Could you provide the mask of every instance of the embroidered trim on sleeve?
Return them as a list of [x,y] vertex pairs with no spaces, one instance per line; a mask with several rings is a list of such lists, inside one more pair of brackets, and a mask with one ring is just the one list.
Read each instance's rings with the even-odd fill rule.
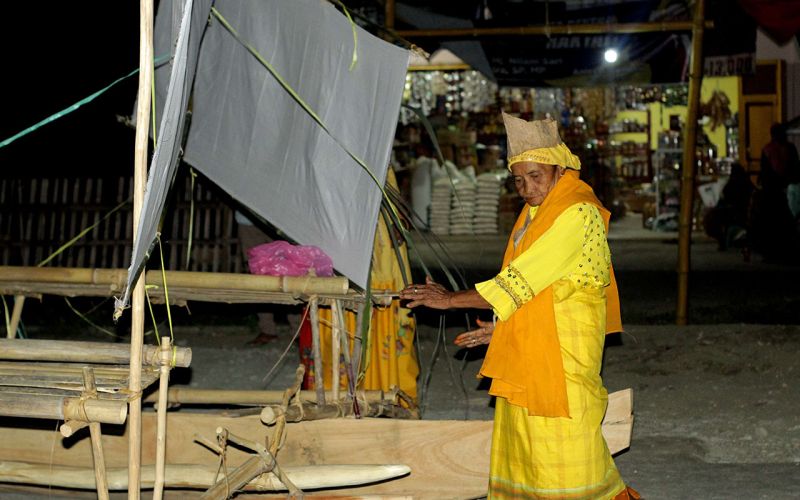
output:
[[523,304],[520,298],[506,281],[499,276],[495,277],[493,281],[505,292],[506,292],[513,301],[517,310]]
[[520,271],[512,265],[508,265],[498,276],[494,278],[495,283],[512,298],[517,309],[533,298],[534,294],[531,287]]

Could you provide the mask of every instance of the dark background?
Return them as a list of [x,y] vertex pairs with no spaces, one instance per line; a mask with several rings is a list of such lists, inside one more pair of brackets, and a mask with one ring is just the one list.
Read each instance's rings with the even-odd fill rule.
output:
[[[5,108],[0,126],[0,141],[90,95],[138,67],[139,2],[135,0],[86,0],[79,2],[15,2],[4,5],[5,24],[0,34],[4,55],[3,81]],[[75,176],[132,172],[134,131],[117,121],[116,115],[131,116],[138,83],[135,75],[79,109],[0,149],[0,164],[4,177],[25,175],[64,174]]]

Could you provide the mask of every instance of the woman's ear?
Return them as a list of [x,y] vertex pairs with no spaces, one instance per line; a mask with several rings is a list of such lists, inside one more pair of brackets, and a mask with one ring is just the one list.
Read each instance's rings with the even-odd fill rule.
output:
[[557,166],[558,172],[558,176],[559,178],[563,176],[565,174],[566,170],[566,168],[565,167]]

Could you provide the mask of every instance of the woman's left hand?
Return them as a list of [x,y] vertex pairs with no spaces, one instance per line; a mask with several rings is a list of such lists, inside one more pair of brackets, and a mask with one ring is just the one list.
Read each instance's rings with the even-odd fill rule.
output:
[[483,321],[478,319],[476,321],[479,328],[459,334],[454,340],[454,343],[458,346],[464,348],[470,348],[485,344],[489,344],[494,330],[494,323]]
[[404,300],[410,300],[406,307],[413,308],[419,306],[424,306],[435,309],[447,309],[451,307],[451,299],[453,292],[448,291],[441,285],[433,281],[430,277],[426,277],[426,282],[424,285],[420,284],[412,284],[403,289],[400,293],[400,298]]

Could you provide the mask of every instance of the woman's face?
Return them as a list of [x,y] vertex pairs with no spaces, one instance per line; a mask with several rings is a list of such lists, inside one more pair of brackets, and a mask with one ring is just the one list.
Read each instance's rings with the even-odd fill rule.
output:
[[526,202],[529,206],[536,206],[540,205],[548,194],[553,188],[563,173],[563,170],[554,165],[550,165],[534,162],[527,161],[517,163],[511,166],[511,171],[515,186],[519,194]]

